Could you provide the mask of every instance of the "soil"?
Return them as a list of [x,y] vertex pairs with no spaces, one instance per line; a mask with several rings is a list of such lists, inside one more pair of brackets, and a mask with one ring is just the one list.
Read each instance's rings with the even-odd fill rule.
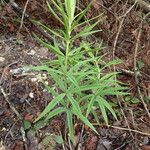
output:
[[[113,56],[122,60],[122,63],[115,68],[121,72],[118,76],[118,80],[129,85],[130,97],[123,97],[118,105],[117,110],[120,116],[118,121],[115,121],[109,114],[109,118],[111,126],[108,128],[100,117],[102,121],[100,126],[95,123],[92,117],[90,119],[97,129],[99,135],[97,135],[91,131],[88,127],[82,125],[80,121],[76,120],[74,128],[75,128],[75,142],[72,147],[74,149],[85,150],[150,150],[150,119],[142,101],[143,99],[149,112],[150,109],[150,26],[149,18],[145,19],[142,18],[143,14],[141,9],[134,7],[129,13],[122,24],[117,43],[114,49],[114,44],[119,28],[121,22],[121,16],[131,7],[131,4],[124,1],[115,2],[115,0],[109,1],[97,0],[88,12],[87,17],[91,17],[96,15],[102,13],[104,17],[101,23],[96,27],[103,31],[90,38],[90,40],[98,42],[102,40],[105,47],[101,53],[107,54],[104,59],[107,61],[112,60]],[[66,136],[67,134],[65,123],[65,116],[56,116],[47,126],[42,123],[42,127],[35,127],[33,122],[38,115],[52,98],[51,94],[46,91],[42,83],[43,81],[47,84],[52,83],[45,72],[40,72],[21,70],[26,66],[33,65],[35,66],[40,64],[55,57],[49,50],[39,45],[32,35],[32,31],[39,33],[29,21],[25,19],[23,27],[19,32],[20,21],[20,17],[15,10],[11,7],[10,3],[1,2],[0,11],[1,12],[0,21],[0,106],[0,150],[56,150],[69,149],[69,143]],[[31,0],[27,8],[26,12],[33,18],[49,25],[52,29],[61,27],[57,21],[51,16],[50,16],[46,6],[45,1],[39,1]],[[134,62],[136,57],[137,70],[140,74],[138,77],[138,82],[136,79]],[[15,1],[20,7],[24,8],[25,1]],[[108,100],[116,101],[115,97],[108,97]],[[80,8],[84,8],[86,4],[82,2]],[[64,144],[61,143],[61,134],[64,140]],[[138,42],[138,52],[136,53],[137,40]],[[137,37],[141,29],[140,39]],[[115,19],[114,15],[120,17],[119,19]],[[142,24],[142,28],[140,29],[140,24]],[[82,134],[82,129],[84,130]]]

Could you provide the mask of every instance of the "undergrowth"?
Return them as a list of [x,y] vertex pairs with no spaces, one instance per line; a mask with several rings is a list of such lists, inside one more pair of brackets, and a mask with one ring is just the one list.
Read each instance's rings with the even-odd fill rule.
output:
[[[47,71],[50,78],[54,81],[54,85],[45,85],[46,89],[52,94],[53,98],[42,112],[35,121],[35,123],[42,119],[46,124],[52,118],[63,113],[66,117],[66,124],[68,128],[68,137],[73,143],[74,139],[74,119],[76,118],[80,119],[83,123],[89,127],[98,134],[98,133],[88,118],[89,115],[93,115],[96,121],[99,123],[99,117],[97,112],[100,110],[106,124],[108,125],[108,121],[107,110],[111,113],[113,117],[117,119],[115,112],[109,102],[110,100],[106,99],[106,96],[110,95],[117,96],[127,94],[122,91],[127,88],[121,86],[116,79],[116,72],[110,72],[104,73],[105,70],[112,65],[120,63],[119,59],[105,63],[103,60],[103,56],[99,56],[102,48],[101,45],[98,47],[93,47],[93,43],[86,42],[84,39],[93,34],[100,31],[98,30],[94,30],[95,26],[100,22],[100,16],[97,16],[88,20],[83,19],[86,13],[90,7],[92,3],[89,4],[84,10],[77,14],[76,13],[76,0],[65,0],[63,4],[60,0],[51,0],[51,4],[47,2],[49,10],[62,25],[63,29],[52,30],[48,27],[42,23],[36,22],[39,26],[54,36],[54,43],[52,44],[41,38],[35,35],[36,39],[45,47],[54,53],[55,53],[56,57],[54,60],[50,60],[46,65],[31,67],[35,70],[41,71]],[[60,41],[65,49],[65,51],[61,51],[57,38]],[[79,45],[75,47],[74,44],[77,40],[81,41]],[[51,8],[55,6],[55,10]]]

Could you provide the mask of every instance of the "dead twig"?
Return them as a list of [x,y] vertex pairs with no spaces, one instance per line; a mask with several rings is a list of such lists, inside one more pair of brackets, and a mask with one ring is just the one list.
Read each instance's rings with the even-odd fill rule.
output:
[[77,149],[80,150],[82,145],[81,142],[81,141],[83,137],[84,128],[84,124],[82,124],[81,132],[79,138],[78,142]]
[[3,86],[0,86],[0,90],[4,97],[7,102],[12,110],[21,121],[22,119],[22,117],[21,116],[15,108],[11,103],[9,100],[9,99],[7,95],[2,87]]
[[113,127],[112,128],[121,130],[128,131],[141,134],[142,135],[150,136],[150,133],[147,133],[140,131],[132,129],[126,128],[115,126],[110,125],[109,127]]
[[140,41],[140,40],[142,32],[142,26],[143,22],[141,20],[141,23],[139,27],[139,31],[137,37],[136,45],[135,45],[134,60],[134,66],[135,80],[137,87],[138,93],[140,98],[147,113],[150,120],[150,115],[149,111],[147,107],[147,105],[144,100],[142,96],[141,90],[139,84],[138,74],[137,61],[137,57]]
[[[118,17],[119,23],[119,25],[117,33],[114,41],[113,48],[113,59],[115,59],[115,53],[118,40],[120,34],[122,29],[122,27],[126,17],[135,6],[137,2],[137,0],[136,0],[134,4],[125,12],[122,16]],[[133,139],[134,139],[134,137],[131,131],[130,126],[127,119],[125,114],[123,110],[123,108],[120,101],[120,98],[123,100],[121,101],[124,101],[122,97],[121,97],[117,97],[118,102],[121,112],[122,113],[124,118],[129,131]],[[114,71],[116,71],[116,67],[114,64],[113,69],[114,67]]]
[[25,4],[25,7],[24,7],[21,19],[20,27],[19,28],[19,33],[23,25],[23,21],[25,16],[25,11],[26,13],[27,6],[30,0],[27,0]]
[[[149,3],[144,1],[145,0],[138,0],[137,3],[138,7],[142,8],[144,13],[149,13],[150,11],[150,4]],[[135,3],[136,0],[131,0],[132,3]]]
[[[125,114],[123,110],[122,104],[121,103],[119,99],[119,96],[118,98],[117,96],[118,103],[122,114],[124,118],[129,131],[133,139],[134,139],[134,137],[131,131],[131,129]],[[123,97],[120,97],[122,99],[123,103],[124,101]]]
[[[6,135],[5,134],[4,143],[5,143],[8,136],[8,135],[12,135],[11,136],[13,139],[12,130],[14,127],[16,123],[16,121],[10,128]],[[17,121],[18,121],[18,120],[17,119]]]
[[108,12],[111,14],[117,19],[116,13],[115,15],[111,10],[110,10],[99,2],[96,3],[101,6],[103,8]]
[[[134,4],[121,16],[117,18],[120,18],[118,19],[119,21],[119,25],[117,33],[114,41],[113,48],[113,58],[114,60],[116,48],[119,36],[124,22],[126,17],[135,6],[138,0],[136,0]],[[114,65],[114,69],[115,71],[115,67]]]

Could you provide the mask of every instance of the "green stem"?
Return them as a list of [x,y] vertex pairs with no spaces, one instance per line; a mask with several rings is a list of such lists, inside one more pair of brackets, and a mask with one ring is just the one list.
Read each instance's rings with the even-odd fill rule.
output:
[[69,22],[69,26],[67,30],[69,31],[67,31],[68,33],[68,38],[66,42],[66,53],[65,64],[66,70],[67,72],[68,64],[68,59],[70,50],[70,46],[71,34],[71,24]]
[[69,51],[70,45],[70,41],[68,40],[66,43],[66,55],[65,62],[66,72],[67,70],[68,61]]
[[[68,65],[68,61],[70,49],[71,37],[71,24],[69,24],[69,27],[67,29],[68,39],[67,37],[66,44],[66,49],[65,62],[65,70],[66,82],[67,80]],[[66,107],[69,108],[69,102],[67,101],[66,100],[67,104],[66,102]],[[67,87],[68,89],[68,84]]]

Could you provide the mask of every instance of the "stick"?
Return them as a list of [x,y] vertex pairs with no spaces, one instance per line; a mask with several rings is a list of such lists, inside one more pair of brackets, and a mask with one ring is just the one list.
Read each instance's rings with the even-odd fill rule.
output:
[[[150,12],[150,4],[149,3],[144,1],[145,0],[138,0],[137,3],[138,6],[144,10],[142,11],[146,14]],[[133,4],[134,3],[135,3],[136,0],[131,0]]]
[[113,126],[110,125],[109,127],[113,127],[112,128],[121,130],[133,132],[138,133],[143,135],[150,136],[150,133],[147,133],[136,130],[130,128],[129,130],[129,128],[125,128],[121,127]]
[[27,6],[29,2],[29,0],[27,0],[25,4],[25,6],[22,14],[21,23],[19,29],[19,33],[23,25],[23,21],[25,16],[25,11],[26,13]]
[[139,30],[137,38],[137,41],[135,46],[134,59],[134,69],[135,77],[135,81],[137,85],[137,87],[138,93],[140,98],[147,113],[150,120],[150,115],[149,111],[147,107],[147,105],[144,100],[142,96],[141,90],[139,85],[139,81],[137,71],[137,55],[139,47],[140,40],[142,32],[142,21],[139,27]]
[[9,99],[3,88],[0,86],[0,90],[8,104],[9,104],[10,107],[19,119],[22,120],[22,117],[21,116],[15,108],[11,103],[9,100]]

